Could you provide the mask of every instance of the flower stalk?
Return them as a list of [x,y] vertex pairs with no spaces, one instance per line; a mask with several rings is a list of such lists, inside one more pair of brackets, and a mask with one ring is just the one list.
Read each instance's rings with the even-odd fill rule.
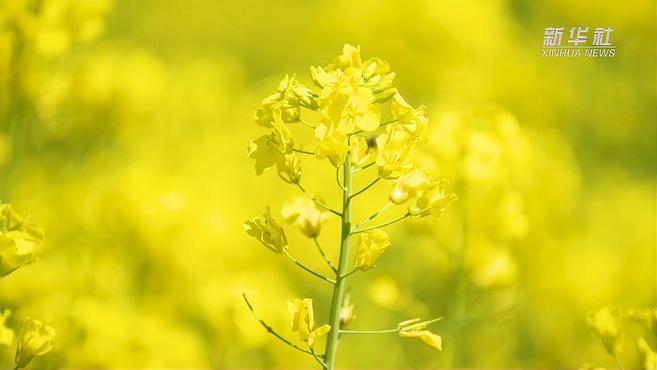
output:
[[294,349],[299,351],[313,356],[318,357],[315,353],[300,347],[294,344],[276,332],[274,329],[258,316],[249,300],[247,298],[245,293],[242,293],[243,298],[248,308],[255,320],[259,322],[263,326],[267,332],[271,334],[275,337]]
[[288,250],[283,250],[283,252],[288,259],[289,259],[298,266],[304,270],[317,277],[332,284],[336,284],[336,280],[327,277],[322,275],[307,267],[296,259],[291,256],[287,251]]
[[346,154],[343,166],[343,178],[344,182],[343,199],[343,206],[341,220],[341,236],[339,260],[336,282],[333,292],[329,320],[329,324],[332,328],[328,335],[326,347],[326,360],[327,370],[333,370],[336,362],[340,331],[340,314],[342,303],[344,298],[349,260],[349,251],[351,231],[351,199],[352,179],[351,156]]

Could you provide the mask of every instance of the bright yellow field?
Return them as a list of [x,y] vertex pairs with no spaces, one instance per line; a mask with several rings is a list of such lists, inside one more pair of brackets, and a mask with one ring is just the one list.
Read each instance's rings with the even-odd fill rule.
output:
[[[295,344],[306,349],[309,342],[291,329],[287,301],[296,298],[313,298],[316,327],[329,323],[333,287],[268,249],[244,231],[244,223],[270,207],[272,217],[285,230],[289,254],[326,277],[331,274],[310,238],[280,215],[283,205],[304,193],[279,178],[274,167],[257,177],[248,143],[269,131],[253,122],[255,111],[288,73],[317,93],[308,67],[332,64],[347,43],[358,47],[363,61],[375,56],[390,63],[397,91],[413,107],[426,106],[427,123],[410,161],[459,198],[431,216],[406,219],[385,228],[391,243],[372,268],[349,275],[346,285],[355,316],[348,329],[388,329],[407,319],[443,317],[427,328],[442,340],[442,349],[393,333],[341,336],[337,362],[339,368],[619,368],[657,368],[656,184],[657,154],[657,7],[654,1],[476,1],[346,1],[0,0],[0,199],[28,221],[11,234],[7,207],[0,212],[0,276],[14,267],[0,281],[0,320],[0,368],[14,368],[17,343],[34,345],[20,328],[25,317],[39,319],[55,332],[51,350],[36,354],[26,368],[321,368],[314,359],[273,337],[255,320],[241,296],[245,292],[258,316]],[[615,58],[541,58],[545,27],[574,27],[612,27]],[[303,167],[302,186],[339,210],[343,202],[334,167],[328,159],[297,152]],[[380,180],[354,201],[353,225],[385,205],[396,180]],[[339,261],[341,218],[327,213],[318,238],[329,259]],[[318,135],[299,122],[287,123],[301,148],[314,153]],[[353,189],[362,189],[378,176],[374,167],[353,176]],[[35,248],[33,260],[12,260],[21,248]],[[401,204],[371,225],[388,221],[407,210]],[[379,124],[390,117],[388,105],[381,105],[382,117],[364,112]],[[317,332],[316,348],[321,356],[328,335]],[[351,258],[357,257],[359,238],[353,236]],[[372,267],[373,262],[362,260],[354,266]],[[316,127],[319,113],[306,118]],[[50,346],[50,331],[39,332]]]

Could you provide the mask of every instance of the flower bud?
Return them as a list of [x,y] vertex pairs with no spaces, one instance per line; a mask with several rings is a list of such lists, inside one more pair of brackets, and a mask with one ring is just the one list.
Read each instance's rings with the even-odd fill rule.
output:
[[303,86],[299,86],[292,89],[292,91],[299,101],[300,105],[312,110],[319,110],[319,105],[315,98],[315,96],[310,89]]
[[363,62],[363,77],[368,80],[374,76],[379,76],[387,73],[390,71],[390,67],[389,63],[377,57],[373,57]]
[[397,93],[397,89],[393,87],[390,88],[377,93],[375,93],[375,98],[374,103],[385,103],[391,100]]

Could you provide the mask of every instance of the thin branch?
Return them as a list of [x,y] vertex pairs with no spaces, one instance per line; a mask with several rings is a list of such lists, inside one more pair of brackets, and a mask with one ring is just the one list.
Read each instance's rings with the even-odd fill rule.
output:
[[[392,120],[386,122],[379,125],[379,127],[383,127],[390,124],[397,122],[401,119],[399,118]],[[410,113],[410,112],[401,117],[402,118],[403,118]]]
[[329,267],[336,273],[337,273],[337,269],[326,255],[321,247],[317,238],[318,237],[314,237],[313,240],[319,252]]
[[387,204],[373,214],[363,221],[359,223],[353,227],[354,230],[359,228],[365,225],[377,217],[382,214],[394,204],[392,202],[388,202]]
[[372,162],[364,166],[353,171],[352,174],[355,174],[372,166],[376,164],[376,162]]
[[341,184],[340,179],[339,172],[340,174],[340,166],[337,166],[336,169],[336,181],[338,185],[342,191],[346,191],[346,188]]
[[[398,333],[404,329],[400,327],[391,329],[373,330],[339,330],[340,334],[377,334],[394,333]],[[431,320],[423,322],[419,322],[416,324],[429,325],[433,323],[443,319],[442,317],[438,317]]]
[[364,188],[359,191],[356,192],[351,195],[350,198],[353,198],[368,190],[371,187],[381,180],[380,176],[379,178],[378,176],[376,179],[369,184]]
[[270,326],[265,322],[261,319],[259,317],[256,313],[253,307],[247,298],[245,293],[242,293],[245,302],[248,308],[255,319],[265,328],[267,332],[271,334],[280,340],[284,343],[297,350],[311,355],[316,356],[312,352],[304,349],[292,343],[279,334]]
[[309,346],[310,351],[313,356],[322,367],[324,369],[328,368],[327,367],[327,366],[322,360],[314,351],[312,348],[312,347]]
[[288,250],[284,249],[284,253],[290,260],[303,269],[308,272],[315,276],[332,284],[335,284],[336,282],[335,280],[324,276],[314,271],[307,267],[297,260],[292,257],[287,251]]
[[359,269],[355,269],[341,276],[340,278],[343,279],[353,274],[358,271],[360,271]]
[[396,333],[402,330],[399,328],[393,328],[395,329],[375,330],[340,330],[340,334],[377,334],[392,333]]
[[318,127],[310,123],[303,120],[304,119],[299,118],[299,122],[302,124],[311,128],[315,128]]
[[402,220],[410,216],[410,213],[407,212],[407,213],[397,218],[379,225],[373,226],[358,230],[352,230],[351,235],[357,234],[384,227],[394,223]]
[[301,184],[297,182],[296,184],[302,192],[312,199],[316,204],[328,211],[336,215],[341,217],[342,213],[332,209],[323,203],[318,200],[312,195],[307,192],[302,186]]
[[315,155],[315,153],[314,152],[306,151],[301,149],[293,148],[293,151],[298,153],[310,155]]

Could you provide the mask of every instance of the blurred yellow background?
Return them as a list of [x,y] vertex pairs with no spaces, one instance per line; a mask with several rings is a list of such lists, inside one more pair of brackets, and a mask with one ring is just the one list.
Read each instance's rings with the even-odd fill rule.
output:
[[[2,279],[0,308],[12,308],[11,324],[26,316],[40,317],[58,330],[54,351],[33,361],[34,368],[223,368],[308,367],[316,364],[266,333],[251,317],[240,296],[248,293],[260,315],[290,338],[286,299],[312,296],[319,322],[326,321],[331,292],[324,283],[312,280],[283,258],[277,258],[242,231],[242,223],[269,205],[277,218],[281,205],[299,191],[269,172],[258,178],[245,154],[248,142],[263,132],[253,122],[254,110],[288,72],[310,86],[308,66],[329,64],[347,42],[361,47],[362,56],[386,59],[397,74],[396,85],[413,105],[427,105],[431,133],[418,160],[451,182],[460,199],[437,220],[412,221],[390,228],[393,245],[375,270],[352,279],[351,294],[358,318],[353,327],[390,327],[409,317],[445,316],[433,329],[445,337],[443,353],[390,336],[352,336],[341,341],[339,365],[345,368],[493,368],[576,368],[583,365],[616,366],[586,326],[586,312],[603,306],[656,307],[656,286],[657,10],[654,1],[445,1],[258,1],[0,0],[0,199],[33,218],[46,230],[46,250],[41,260]],[[552,26],[614,27],[615,58],[540,58],[544,28]],[[325,160],[307,171],[305,186],[336,205],[339,200],[332,168]],[[311,243],[290,228],[290,248],[313,267],[324,268]],[[354,218],[364,218],[384,202],[390,185],[383,185],[368,196]],[[328,222],[323,243],[336,256],[339,224]],[[638,367],[638,354],[630,342],[623,356],[628,367]],[[0,367],[12,362],[14,348],[0,348]]]

